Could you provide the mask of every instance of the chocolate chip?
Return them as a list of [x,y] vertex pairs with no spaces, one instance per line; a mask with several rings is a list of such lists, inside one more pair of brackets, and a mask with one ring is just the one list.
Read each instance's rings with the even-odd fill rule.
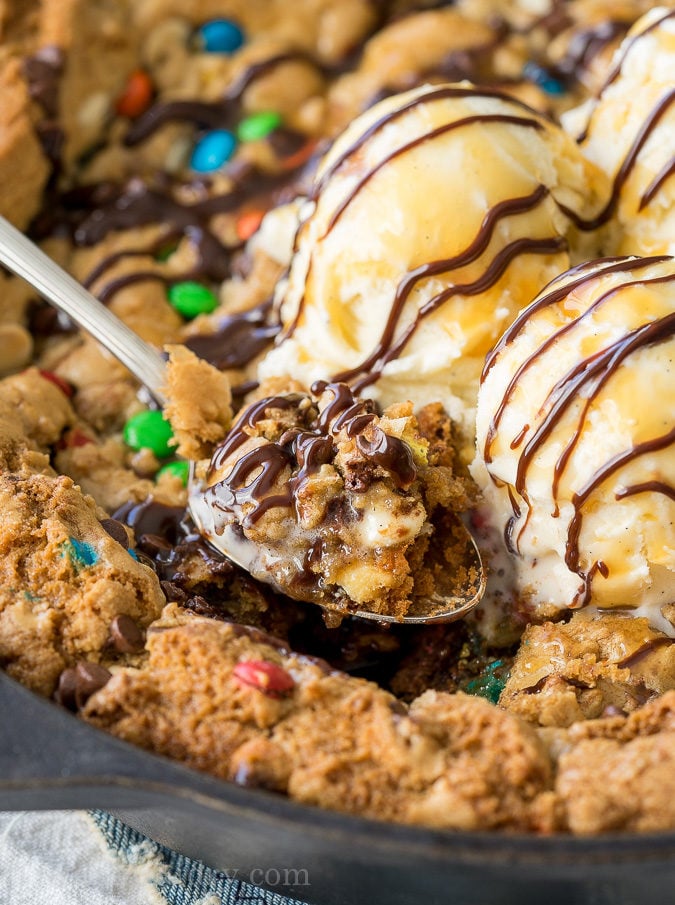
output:
[[142,650],[144,646],[144,637],[141,630],[133,619],[124,613],[115,617],[112,621],[110,627],[110,635],[113,646],[120,653],[133,653]]
[[54,695],[56,701],[68,709],[73,711],[77,710],[76,697],[77,681],[77,673],[75,668],[67,668],[62,671],[58,680],[58,685]]
[[106,685],[111,676],[109,671],[97,664],[86,661],[82,661],[74,667],[70,667],[63,670],[59,678],[57,689],[54,696],[56,701],[72,711],[80,710],[91,696]]
[[187,599],[180,604],[184,607],[199,615],[222,620],[229,621],[226,615],[218,607],[211,604],[203,597],[198,594]]
[[101,525],[107,533],[125,549],[129,549],[129,538],[126,530],[123,524],[118,520],[111,518],[101,520]]

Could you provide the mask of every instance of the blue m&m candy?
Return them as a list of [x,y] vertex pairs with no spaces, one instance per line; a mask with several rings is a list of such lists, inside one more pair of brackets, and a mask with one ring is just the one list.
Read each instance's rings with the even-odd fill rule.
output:
[[523,70],[523,77],[531,81],[538,86],[545,92],[550,95],[559,96],[565,94],[565,86],[542,67],[536,63],[531,61],[526,64]]
[[226,19],[214,19],[203,24],[198,31],[198,38],[202,47],[206,52],[232,54],[243,45],[245,38],[242,29],[233,21]]
[[226,163],[233,155],[237,144],[237,140],[234,134],[227,130],[215,130],[206,134],[196,145],[191,156],[190,167],[197,172],[210,172],[218,169]]

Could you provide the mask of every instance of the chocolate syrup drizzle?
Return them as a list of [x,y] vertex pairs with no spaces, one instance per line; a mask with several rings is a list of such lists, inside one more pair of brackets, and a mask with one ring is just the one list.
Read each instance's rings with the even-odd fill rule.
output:
[[155,103],[130,126],[123,143],[131,148],[146,140],[158,131],[161,127],[170,122],[186,122],[203,129],[231,129],[242,115],[241,102],[242,95],[255,81],[274,71],[278,67],[288,62],[304,62],[318,69],[324,70],[320,63],[304,51],[296,50],[278,54],[249,65],[231,85],[221,100],[210,102],[191,100],[180,100]]
[[609,20],[581,30],[574,34],[570,41],[564,56],[554,67],[554,72],[568,82],[577,80],[580,71],[587,70],[593,61],[607,46],[626,33],[629,27],[629,22],[617,20]]
[[[285,431],[277,442],[266,442],[239,456],[226,477],[212,484],[205,492],[206,501],[213,507],[227,513],[248,510],[240,522],[243,528],[249,528],[273,507],[292,508],[299,488],[324,465],[332,461],[336,453],[335,440],[341,430],[355,440],[359,452],[375,466],[388,473],[399,489],[406,489],[414,482],[417,472],[410,450],[404,442],[373,425],[376,415],[374,404],[371,400],[357,400],[346,385],[318,381],[311,389],[315,397],[330,392],[334,398],[318,414],[309,397],[301,394],[269,397],[250,405],[240,416],[225,440],[214,453],[207,478],[210,482],[226,467],[233,456],[255,433],[255,427],[275,410],[297,411],[299,424]],[[286,470],[290,473],[287,480],[281,481]]]
[[30,96],[43,111],[45,117],[35,125],[36,133],[46,156],[52,167],[49,189],[52,189],[61,169],[61,157],[64,141],[64,133],[58,122],[59,84],[64,70],[65,58],[63,51],[58,47],[52,45],[41,48],[36,54],[23,59],[23,72]]
[[608,73],[597,94],[598,100],[610,86],[616,81],[620,74],[624,64],[628,56],[637,42],[646,35],[658,29],[662,23],[671,18],[675,17],[675,11],[671,10],[666,12],[660,16],[646,28],[631,37],[626,43],[620,56],[613,67]]
[[[641,150],[656,128],[660,121],[670,109],[675,100],[675,87],[663,96],[644,121],[614,177],[609,198],[605,205],[598,214],[591,218],[584,218],[574,211],[558,202],[559,209],[567,215],[578,228],[587,231],[595,230],[606,223],[614,213],[620,198],[622,189],[634,168]],[[653,198],[663,183],[675,170],[675,158],[670,160],[643,194],[640,201],[639,210],[643,209]]]
[[675,155],[670,161],[666,162],[661,171],[656,176],[644,192],[641,197],[638,211],[642,211],[653,199],[659,191],[664,183],[675,173]]
[[[355,367],[335,374],[332,379],[338,382],[348,382],[357,393],[378,380],[386,364],[400,355],[422,321],[455,295],[478,295],[490,288],[500,279],[513,259],[523,254],[555,254],[567,248],[565,238],[555,237],[538,239],[522,238],[512,242],[500,250],[482,275],[469,283],[452,285],[428,300],[419,310],[414,319],[397,338],[397,332],[406,302],[420,280],[446,273],[476,261],[486,249],[500,220],[531,210],[544,201],[549,193],[545,186],[539,184],[531,194],[499,202],[486,213],[478,233],[466,249],[454,257],[426,263],[405,274],[397,287],[388,317],[378,343],[366,359]],[[494,90],[451,86],[442,86],[414,98],[377,119],[329,164],[316,181],[309,198],[316,202],[329,181],[347,161],[360,151],[367,141],[419,104],[454,98],[488,97],[504,101],[527,115],[498,113],[473,115],[442,125],[403,145],[387,156],[361,178],[334,211],[322,238],[326,237],[361,190],[380,169],[397,157],[422,144],[456,129],[492,121],[538,130],[545,128],[543,120],[526,105]],[[305,301],[304,296],[299,302],[295,317],[277,341],[282,341],[293,335],[302,317]],[[296,236],[296,249],[303,229],[302,224]]]
[[223,317],[214,333],[192,336],[185,339],[182,343],[200,358],[204,359],[220,370],[243,368],[265,351],[271,344],[282,328],[274,315],[272,299],[267,299],[252,309],[236,314]]
[[[76,226],[73,236],[77,245],[95,245],[111,232],[160,223],[165,227],[160,236],[143,248],[124,249],[107,256],[87,277],[84,283],[90,289],[117,264],[130,257],[155,257],[165,248],[186,238],[194,249],[196,260],[186,272],[169,274],[146,268],[110,280],[96,291],[100,301],[107,304],[123,289],[145,282],[158,282],[167,287],[189,280],[219,284],[231,275],[232,256],[243,248],[244,242],[226,244],[210,229],[211,218],[221,213],[232,213],[248,205],[269,207],[283,199],[291,181],[299,177],[302,165],[290,171],[276,174],[262,172],[254,168],[246,168],[230,192],[188,204],[174,198],[174,187],[151,187],[135,179],[124,189],[112,189],[113,200],[95,210]],[[269,346],[280,329],[278,317],[269,301],[265,301],[252,310],[224,317],[214,335],[190,337],[185,344],[202,357],[219,367],[239,368],[246,365]]]
[[646,642],[616,664],[620,668],[631,668],[648,656],[651,653],[661,648],[675,643],[675,639],[667,637],[656,637]]
[[347,208],[362,190],[379,171],[392,161],[426,142],[458,129],[477,123],[499,122],[540,130],[543,124],[531,118],[502,114],[478,114],[444,124],[432,130],[401,146],[385,157],[361,178],[351,191],[336,208],[321,239],[326,238]]
[[[164,228],[161,236],[146,247],[120,250],[102,260],[84,281],[89,289],[105,277],[109,270],[128,257],[153,257],[169,243],[187,239],[195,251],[196,261],[186,272],[170,275],[148,268],[110,280],[97,291],[99,299],[107,305],[122,289],[145,282],[158,282],[167,287],[188,280],[219,284],[230,276],[232,256],[243,248],[244,242],[226,243],[211,228],[211,219],[219,214],[236,213],[249,207],[265,210],[298,195],[301,176],[308,169],[304,161],[291,165],[282,164],[277,172],[267,172],[240,161],[227,169],[233,180],[233,187],[225,193],[189,204],[178,199],[177,190],[182,186],[173,182],[167,174],[158,174],[152,185],[133,178],[126,186],[109,183],[85,187],[60,195],[57,213],[46,214],[36,225],[38,236],[67,228],[76,246],[91,246],[99,243],[111,232],[161,224]],[[246,69],[220,102],[180,101],[156,104],[132,124],[124,142],[131,147],[146,139],[168,121],[188,121],[197,127],[217,128],[232,125],[241,115],[241,94],[256,80],[285,62],[295,60],[315,61],[302,52],[294,51],[254,63]],[[278,317],[270,305],[263,303],[254,311],[226,318],[210,341],[200,337],[193,340],[195,348],[208,347],[209,357],[233,367],[243,366],[270,344],[279,330]],[[55,100],[54,79],[59,72],[51,54],[47,60],[37,59],[27,61],[26,66],[33,78],[35,96]],[[288,141],[282,139],[279,152],[282,159],[288,152]],[[291,153],[298,151],[297,135],[292,134]],[[202,181],[208,190],[208,177]],[[52,78],[47,86],[47,74]]]
[[[563,474],[584,431],[589,411],[594,401],[625,360],[640,350],[669,340],[675,334],[675,313],[642,325],[578,364],[557,381],[542,404],[541,411],[546,413],[521,451],[513,487],[507,486],[513,512],[504,530],[505,543],[511,552],[518,553],[518,544],[532,510],[527,493],[527,475],[542,447],[550,438],[563,417],[579,399],[584,398],[575,429],[553,468],[552,495],[555,507],[552,517],[559,517],[558,490]],[[582,579],[582,587],[573,606],[580,607],[590,602],[592,578],[598,573],[605,577],[609,574],[606,564],[595,561],[585,573],[581,566],[579,544],[584,507],[595,491],[619,470],[640,457],[668,447],[675,442],[675,429],[662,435],[640,443],[615,456],[596,471],[572,497],[574,512],[567,531],[565,558],[566,566]],[[579,276],[560,285],[558,280],[553,281],[554,289],[542,295],[518,316],[487,358],[482,377],[484,382],[499,355],[525,327],[536,313],[558,302],[585,285],[606,275],[645,270],[655,264],[671,260],[666,256],[647,259],[615,259],[598,269],[597,262],[589,262],[576,269]],[[611,288],[599,296],[579,317],[558,329],[533,354],[526,358],[511,378],[487,430],[482,457],[488,465],[492,460],[492,448],[505,410],[524,374],[539,362],[558,340],[618,293],[631,287],[675,282],[675,273],[657,277],[629,280]],[[643,492],[661,493],[675,500],[675,488],[662,481],[654,480],[623,488],[614,494],[618,500]],[[513,534],[522,514],[521,502],[528,508],[525,522],[516,539]],[[521,430],[509,446],[519,448],[530,428]],[[503,484],[493,477],[494,483]]]

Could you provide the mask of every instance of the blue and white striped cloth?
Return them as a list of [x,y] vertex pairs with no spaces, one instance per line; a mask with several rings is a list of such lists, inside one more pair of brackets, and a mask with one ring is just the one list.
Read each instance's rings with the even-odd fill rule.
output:
[[155,843],[103,812],[0,812],[0,905],[303,905],[297,900],[267,891],[248,882],[246,878],[233,878],[217,871]]

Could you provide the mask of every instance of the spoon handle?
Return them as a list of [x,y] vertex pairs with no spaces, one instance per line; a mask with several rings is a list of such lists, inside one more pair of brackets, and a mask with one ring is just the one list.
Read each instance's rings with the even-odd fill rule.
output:
[[24,279],[46,300],[62,311],[120,361],[134,375],[161,406],[167,401],[160,388],[165,384],[165,362],[155,349],[139,337],[70,275],[51,259],[29,239],[0,215],[0,262],[16,275]]

